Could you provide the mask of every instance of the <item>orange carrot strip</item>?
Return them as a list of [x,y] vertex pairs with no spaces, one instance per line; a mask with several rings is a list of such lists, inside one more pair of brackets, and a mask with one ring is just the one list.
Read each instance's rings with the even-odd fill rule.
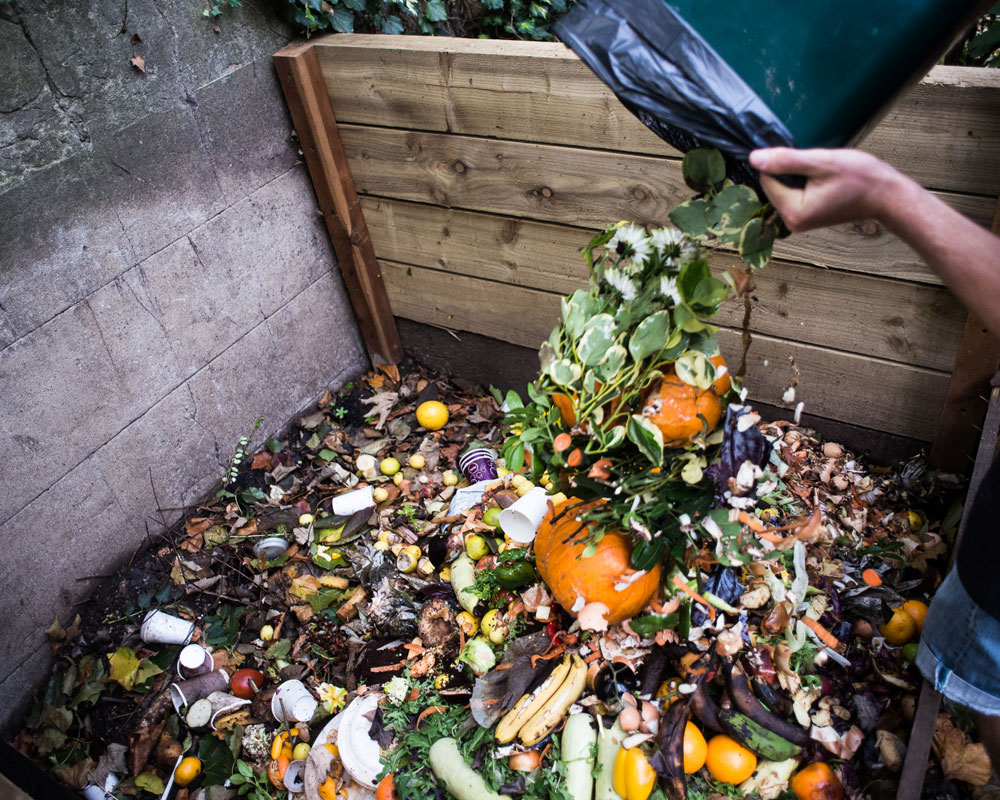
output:
[[417,729],[419,729],[423,720],[432,714],[445,712],[446,710],[444,706],[436,705],[424,709],[418,716],[415,724]]
[[540,755],[540,760],[544,760],[545,758],[551,750],[553,745],[549,742],[541,752]]
[[877,571],[870,568],[864,570],[862,574],[862,579],[868,586],[877,587],[881,585],[883,581]]
[[407,666],[407,662],[404,661],[397,664],[394,664],[371,668],[369,671],[375,673],[395,671],[402,669]]
[[802,616],[803,623],[815,633],[821,641],[832,649],[836,649],[840,644],[839,640],[819,623],[815,620],[807,616]]
[[538,662],[539,661],[550,660],[559,656],[565,651],[566,647],[565,643],[560,643],[560,644],[551,648],[546,653],[539,655],[533,655],[531,659],[532,667],[536,667]]
[[787,537],[783,537],[766,530],[758,532],[758,536],[762,539],[775,544],[786,541]]
[[409,652],[416,654],[422,654],[426,652],[426,648],[412,643],[407,643],[402,646]]
[[744,511],[739,511],[736,518],[743,524],[747,526],[757,533],[762,533],[766,528],[760,520]]
[[501,671],[509,669],[513,666],[513,662],[507,662],[498,665],[494,667],[494,670]]
[[701,603],[706,607],[710,620],[714,621],[716,614],[715,608],[709,603],[698,593],[691,589],[682,578],[679,573],[675,573],[672,581],[674,586],[679,589],[687,595],[694,601]]
[[586,656],[583,661],[588,664],[592,663],[601,657],[600,651],[594,651]]

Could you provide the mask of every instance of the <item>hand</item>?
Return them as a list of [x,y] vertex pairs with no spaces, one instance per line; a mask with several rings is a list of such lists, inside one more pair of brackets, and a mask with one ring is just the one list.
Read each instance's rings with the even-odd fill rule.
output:
[[[904,178],[891,167],[868,154],[854,150],[770,148],[752,151],[749,163],[761,172],[761,186],[791,231],[797,232],[864,219],[881,217],[892,196],[894,184]],[[792,189],[779,181],[772,175],[803,175],[808,179],[804,189]]]

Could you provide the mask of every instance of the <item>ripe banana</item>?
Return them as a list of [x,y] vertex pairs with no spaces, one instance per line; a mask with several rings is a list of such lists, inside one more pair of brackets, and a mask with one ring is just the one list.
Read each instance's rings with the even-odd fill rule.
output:
[[496,740],[501,744],[506,744],[512,741],[528,720],[548,701],[561,685],[570,671],[572,663],[568,654],[560,664],[556,666],[545,680],[534,690],[522,696],[513,707],[501,720],[498,724],[495,733]]
[[556,728],[563,718],[571,705],[581,696],[585,688],[587,665],[579,655],[573,655],[569,673],[557,689],[544,704],[523,726],[519,732],[519,738],[524,746],[533,746]]

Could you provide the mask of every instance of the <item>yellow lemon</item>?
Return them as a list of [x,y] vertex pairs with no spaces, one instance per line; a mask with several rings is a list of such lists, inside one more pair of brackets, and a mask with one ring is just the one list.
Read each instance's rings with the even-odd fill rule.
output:
[[434,431],[439,430],[447,423],[449,416],[447,407],[439,401],[433,400],[422,402],[416,411],[417,422],[423,427],[428,430]]

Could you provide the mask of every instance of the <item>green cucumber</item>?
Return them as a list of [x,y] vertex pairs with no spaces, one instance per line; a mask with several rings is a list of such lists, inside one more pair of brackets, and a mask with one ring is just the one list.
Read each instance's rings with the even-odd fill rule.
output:
[[769,761],[779,762],[798,756],[801,752],[801,747],[768,730],[744,714],[727,709],[720,709],[718,716],[720,724],[727,733],[757,755]]
[[457,741],[453,738],[442,738],[433,743],[429,751],[428,762],[436,778],[443,783],[448,793],[458,800],[512,800],[508,795],[500,795],[490,789],[480,774],[467,764],[459,749]]

